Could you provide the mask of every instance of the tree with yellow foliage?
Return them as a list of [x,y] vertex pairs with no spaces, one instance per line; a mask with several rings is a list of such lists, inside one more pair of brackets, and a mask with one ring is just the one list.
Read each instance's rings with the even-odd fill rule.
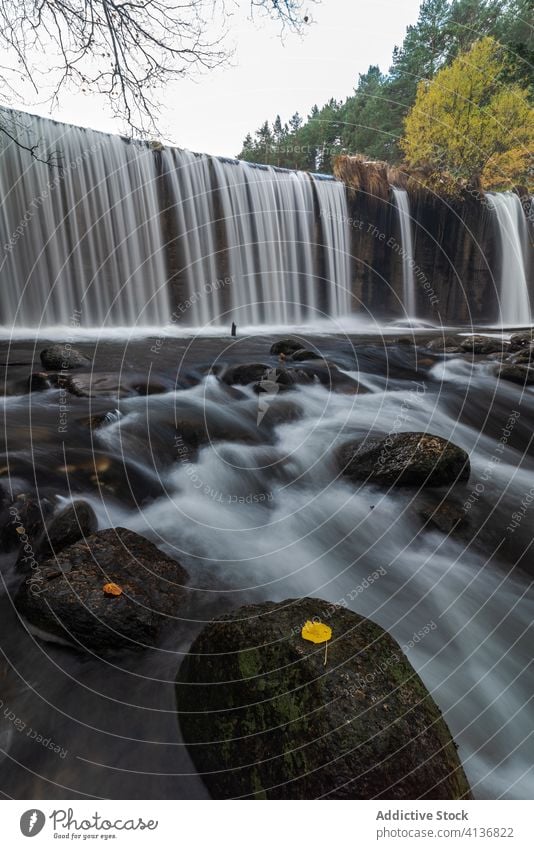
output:
[[457,190],[470,185],[480,185],[486,189],[507,189],[517,184],[532,185],[532,156],[534,149],[534,110],[529,101],[528,91],[519,85],[505,83],[507,67],[504,50],[494,38],[486,37],[474,43],[469,50],[461,54],[448,66],[441,69],[432,80],[419,82],[416,100],[405,121],[405,132],[400,144],[409,169],[424,169],[429,176],[425,181],[433,187]]

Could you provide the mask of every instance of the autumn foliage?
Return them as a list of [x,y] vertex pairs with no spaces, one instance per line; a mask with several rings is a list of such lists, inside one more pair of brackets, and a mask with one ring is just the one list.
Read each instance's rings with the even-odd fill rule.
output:
[[[408,169],[424,168],[428,174],[427,183],[433,188],[459,190],[472,184],[488,189],[508,189],[516,185],[532,186],[532,152],[534,148],[534,110],[529,101],[529,92],[518,84],[507,82],[505,56],[501,46],[493,37],[486,37],[474,43],[469,50],[461,54],[448,66],[441,69],[431,81],[421,81],[418,86],[416,100],[405,121],[405,133],[401,143]],[[442,186],[445,174],[449,183],[447,187]]]

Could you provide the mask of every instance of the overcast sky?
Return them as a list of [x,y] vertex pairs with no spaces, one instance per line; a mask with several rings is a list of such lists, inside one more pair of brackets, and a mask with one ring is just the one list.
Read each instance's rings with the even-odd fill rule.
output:
[[[365,72],[370,64],[379,64],[382,70],[388,70],[394,45],[401,43],[407,26],[416,22],[420,0],[326,0],[312,7],[314,21],[302,38],[290,34],[283,43],[274,24],[258,19],[255,23],[247,18],[248,6],[245,0],[242,11],[234,14],[230,43],[236,48],[231,67],[212,71],[193,81],[178,81],[161,93],[163,105],[161,123],[166,141],[195,151],[232,156],[236,155],[247,132],[253,132],[266,119],[273,120],[278,112],[285,121],[297,110],[306,116],[314,102],[320,105],[331,97],[342,99],[351,93],[360,73]],[[78,93],[63,99],[61,106],[51,114],[59,120],[113,132],[122,132],[121,123],[107,117],[104,102]],[[50,116],[48,108],[33,107],[29,110]]]

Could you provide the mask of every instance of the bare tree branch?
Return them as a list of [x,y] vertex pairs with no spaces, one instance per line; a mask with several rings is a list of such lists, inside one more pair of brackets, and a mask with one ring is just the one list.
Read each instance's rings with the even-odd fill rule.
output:
[[[17,77],[29,83],[39,95],[48,87],[47,101],[56,106],[66,88],[103,95],[108,101],[114,114],[125,121],[131,134],[143,136],[158,133],[158,112],[157,91],[172,80],[189,76],[218,67],[228,59],[229,53],[225,46],[229,16],[223,0],[0,0],[0,46],[5,51],[0,73],[7,105],[14,99]],[[306,0],[249,0],[252,11],[258,9],[281,23],[282,28],[300,32],[309,20],[302,7]],[[44,69],[43,62],[48,56],[50,64]],[[212,38],[207,34],[215,29],[217,34]]]

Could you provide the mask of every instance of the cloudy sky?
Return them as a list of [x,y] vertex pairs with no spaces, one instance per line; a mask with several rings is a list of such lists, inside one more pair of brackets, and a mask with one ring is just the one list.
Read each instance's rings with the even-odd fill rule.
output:
[[[416,21],[421,0],[326,0],[312,7],[313,23],[302,38],[291,34],[281,42],[276,25],[259,19],[254,22],[248,18],[248,6],[245,0],[243,8],[234,14],[229,43],[235,50],[231,66],[210,72],[193,81],[179,81],[161,92],[162,112],[160,124],[166,141],[192,150],[231,156],[238,154],[245,134],[253,131],[266,119],[273,120],[278,112],[285,121],[297,110],[305,116],[315,102],[319,105],[333,96],[340,99],[351,93],[360,73],[365,72],[370,64],[379,64],[383,71],[389,66],[393,47],[402,41],[406,27]],[[107,115],[103,101],[77,93],[63,98],[61,105],[51,113],[59,120],[119,133],[123,127]],[[49,116],[49,108],[27,103],[19,106]]]

